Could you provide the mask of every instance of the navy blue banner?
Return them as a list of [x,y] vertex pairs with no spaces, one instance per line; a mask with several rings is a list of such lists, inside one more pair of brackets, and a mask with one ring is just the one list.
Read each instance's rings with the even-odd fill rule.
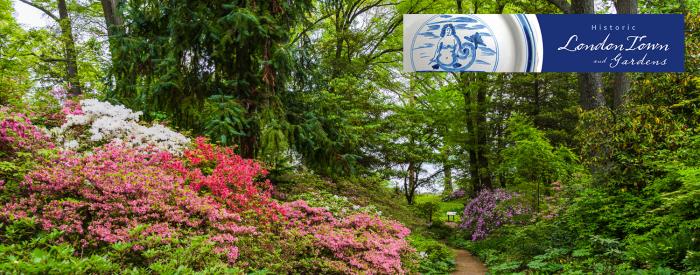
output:
[[676,14],[606,15],[580,14],[568,15],[537,15],[542,35],[543,45],[543,72],[684,72],[684,19],[682,15]]

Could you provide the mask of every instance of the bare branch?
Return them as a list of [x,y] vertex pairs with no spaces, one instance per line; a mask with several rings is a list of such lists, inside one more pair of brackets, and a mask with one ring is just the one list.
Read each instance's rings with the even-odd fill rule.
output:
[[58,23],[60,22],[60,19],[56,16],[50,11],[30,1],[26,0],[19,0],[19,1],[35,8],[38,9],[51,18]]

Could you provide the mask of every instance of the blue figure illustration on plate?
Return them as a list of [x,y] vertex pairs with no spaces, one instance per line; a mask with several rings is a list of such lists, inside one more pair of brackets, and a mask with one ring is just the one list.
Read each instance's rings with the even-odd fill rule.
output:
[[439,15],[431,18],[420,27],[413,38],[412,61],[413,66],[416,71],[495,71],[498,63],[497,44],[489,28],[477,18],[466,15]]

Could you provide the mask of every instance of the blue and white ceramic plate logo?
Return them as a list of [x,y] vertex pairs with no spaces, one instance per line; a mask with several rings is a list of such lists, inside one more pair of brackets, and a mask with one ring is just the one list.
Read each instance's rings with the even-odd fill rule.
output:
[[528,72],[539,71],[542,65],[541,52],[542,40],[536,18],[529,18],[525,15],[489,15],[443,14],[438,15],[428,14],[406,14],[404,18],[404,71],[444,71],[448,72],[467,71],[494,72]]

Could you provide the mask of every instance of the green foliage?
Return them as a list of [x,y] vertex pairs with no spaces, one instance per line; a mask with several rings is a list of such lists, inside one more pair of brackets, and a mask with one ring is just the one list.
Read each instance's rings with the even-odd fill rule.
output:
[[562,269],[564,267],[560,264],[555,261],[569,252],[565,249],[550,249],[545,254],[539,255],[534,257],[532,261],[527,264],[530,269],[541,272],[550,273],[554,273]]
[[[191,274],[195,273],[200,274],[239,274],[244,273],[238,268],[230,267],[223,257],[217,256],[219,254],[214,252],[215,247],[211,241],[209,236],[199,236],[180,240],[163,246],[155,246],[139,253],[143,259],[137,258],[135,260],[142,260],[148,263],[147,271],[162,274],[174,274],[178,273]],[[133,251],[129,251],[133,244],[126,244],[118,245],[114,244],[115,249],[110,256],[120,259],[124,259],[132,257]],[[134,262],[134,265],[138,266],[139,262]],[[120,249],[117,247],[122,247],[127,249]]]
[[22,97],[28,88],[30,88],[32,83],[29,76],[28,65],[26,58],[18,58],[18,56],[25,46],[24,40],[26,33],[19,25],[13,17],[13,1],[7,0],[1,0],[0,3],[0,105],[8,105],[18,107],[24,106]]
[[431,194],[421,194],[416,197],[416,203],[421,204],[428,203],[435,204],[439,207],[433,212],[433,220],[438,221],[447,222],[448,218],[446,214],[448,212],[457,212],[457,214],[452,221],[456,223],[459,223],[461,219],[461,214],[463,211],[465,205],[463,200],[443,201],[439,195]]
[[11,224],[0,224],[1,239],[0,246],[0,271],[11,273],[112,273],[120,271],[119,265],[112,262],[105,255],[89,255],[76,256],[76,249],[67,244],[54,245],[53,241],[61,237],[60,231],[46,232],[41,232],[39,226],[29,219],[23,219]]
[[432,223],[434,214],[439,210],[439,206],[437,202],[427,201],[429,202],[420,203],[415,205],[415,208],[419,215],[427,219],[429,223]]
[[[99,250],[89,250],[77,249],[65,243],[56,244],[63,234],[59,231],[45,232],[30,219],[22,219],[10,224],[4,224],[0,227],[2,242],[0,242],[0,271],[12,273],[60,273],[83,274],[121,273],[144,274],[239,274],[243,273],[240,269],[230,267],[224,258],[213,252],[214,246],[207,236],[202,236],[174,241],[166,245],[152,245],[161,241],[157,239],[145,240],[134,243],[117,243]],[[143,245],[151,247],[141,251],[132,249],[136,245]]]
[[455,269],[455,256],[453,251],[445,245],[433,239],[426,238],[419,235],[414,234],[409,237],[410,243],[420,255],[420,267],[419,271],[423,274],[445,274]]
[[501,151],[501,157],[504,161],[501,164],[499,171],[511,182],[505,183],[517,185],[525,183],[533,183],[538,182],[544,184],[557,180],[566,180],[575,168],[576,156],[566,148],[562,147],[555,149],[550,143],[543,133],[535,128],[531,122],[524,116],[516,114],[510,118],[507,125],[508,134],[506,141],[513,144]]
[[533,124],[524,116],[515,113],[509,120],[507,124],[508,133],[506,141],[512,144],[501,151],[500,158],[503,160],[497,170],[505,180],[503,184],[525,194],[531,198],[532,208],[539,210],[540,194],[552,194],[552,182],[561,181],[569,182],[575,172],[583,171],[578,165],[578,157],[566,147],[553,148],[543,132],[535,128]]
[[[113,72],[117,79],[116,89],[108,95],[134,109],[144,110],[147,115],[155,111],[166,112],[177,126],[191,129],[196,133],[206,133],[215,140],[225,144],[239,144],[240,153],[247,157],[253,157],[266,141],[263,135],[264,127],[276,123],[289,129],[286,124],[287,118],[281,99],[286,91],[286,80],[292,65],[288,45],[291,29],[309,8],[310,1],[274,2],[258,5],[249,1],[229,2],[176,1],[165,3],[159,1],[143,0],[124,2],[125,32],[115,39]],[[274,154],[284,154],[282,150]],[[203,115],[202,110],[210,111]],[[292,137],[285,135],[285,140]]]
[[245,111],[242,106],[235,101],[232,96],[220,95],[213,95],[206,100],[204,111],[206,124],[204,125],[205,133],[212,140],[222,145],[226,146],[237,143],[237,138],[246,135],[243,131],[245,128],[246,120],[244,116]]

